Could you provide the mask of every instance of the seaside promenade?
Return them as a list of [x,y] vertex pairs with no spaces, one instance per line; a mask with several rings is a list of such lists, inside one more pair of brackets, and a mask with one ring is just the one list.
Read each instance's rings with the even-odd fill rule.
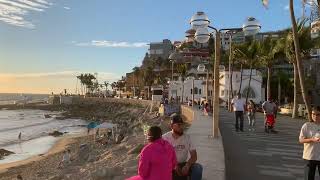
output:
[[279,180],[304,180],[304,162],[302,159],[303,145],[298,143],[298,139],[301,127],[306,120],[300,119],[293,119],[288,116],[278,115],[275,128],[279,132],[275,134],[272,133],[268,134],[264,132],[263,117],[263,113],[256,113],[256,131],[248,131],[248,121],[246,117],[244,122],[245,132],[236,132],[234,125],[234,115],[226,110],[221,108],[220,113],[220,129],[223,139],[226,161],[226,180],[247,180],[251,179],[268,180],[274,179]]
[[193,119],[192,124],[187,131],[188,135],[189,133],[196,148],[198,156],[197,162],[203,166],[203,180],[209,180],[213,179],[218,180],[225,180],[225,166],[224,151],[222,143],[222,138],[220,137],[216,139],[212,138],[212,116],[204,116],[202,112],[197,108],[191,108],[190,106],[189,110],[193,111]]
[[197,148],[198,156],[198,162],[203,165],[204,170],[203,175],[203,180],[215,178],[213,179],[240,180],[269,180],[273,179],[280,180],[304,180],[304,163],[302,159],[302,155],[303,145],[299,144],[298,139],[301,127],[306,120],[300,119],[291,119],[291,117],[279,115],[277,118],[276,127],[278,134],[268,134],[264,132],[263,119],[263,113],[256,113],[256,131],[248,131],[246,115],[244,123],[244,132],[236,132],[234,125],[234,114],[224,109],[220,108],[220,130],[222,137],[213,140],[210,136],[212,133],[212,116],[203,116],[197,108],[193,108],[194,116],[194,120],[188,131],[192,138]]

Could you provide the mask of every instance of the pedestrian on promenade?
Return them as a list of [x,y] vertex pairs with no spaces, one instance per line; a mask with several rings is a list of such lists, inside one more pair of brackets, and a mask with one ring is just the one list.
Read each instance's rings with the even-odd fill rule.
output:
[[172,180],[172,173],[177,163],[176,155],[174,149],[170,143],[166,141],[161,138],[162,134],[161,128],[157,126],[153,126],[148,129],[147,134],[147,138],[149,142],[142,150],[140,154],[139,164],[138,171],[138,176],[134,176],[126,180]]
[[249,131],[254,131],[255,129],[254,130],[255,122],[255,118],[256,106],[254,102],[252,101],[254,100],[250,100],[247,106],[247,113],[249,124]]
[[305,180],[314,180],[315,178],[315,173],[317,166],[318,168],[319,174],[320,176],[320,108],[319,106],[312,109],[312,120],[309,122],[307,122],[302,126],[299,138],[299,142],[304,145],[303,156],[304,161],[305,159]]
[[207,103],[205,103],[205,105],[203,109],[204,115],[208,116],[209,114],[209,104]]
[[[244,113],[246,107],[245,100],[241,98],[241,94],[239,94],[234,98],[236,99],[232,99],[231,105],[233,106],[233,109],[235,113],[235,120],[236,120],[235,124],[235,128],[238,133],[239,129],[243,132],[244,131],[243,129]],[[240,121],[240,127],[239,124],[239,119]]]
[[[170,126],[172,130],[163,135],[163,139],[167,140],[170,144],[174,147],[177,158],[178,165],[177,165],[173,174],[173,180],[179,180],[186,179],[186,177],[190,176],[192,180],[201,180],[202,178],[202,173],[203,169],[201,165],[197,163],[196,164],[197,158],[197,153],[196,149],[191,140],[190,136],[184,133],[183,125],[183,121],[181,117],[177,114],[173,114],[171,117],[171,121]],[[188,154],[190,158],[188,160]]]
[[269,130],[271,130],[271,132],[277,132],[274,130],[275,118],[275,113],[277,110],[277,105],[273,102],[271,97],[269,97],[267,101],[265,101],[262,105],[262,110],[263,108],[265,119],[264,117],[265,132],[269,133]]

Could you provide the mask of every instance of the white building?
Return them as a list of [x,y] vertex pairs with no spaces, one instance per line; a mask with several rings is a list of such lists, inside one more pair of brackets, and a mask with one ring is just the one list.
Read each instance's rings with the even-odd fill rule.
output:
[[[250,70],[248,69],[244,69],[242,75],[242,81],[241,90],[240,92],[243,98],[245,98],[248,90],[249,90],[249,99],[251,99],[255,102],[258,103],[265,100],[264,96],[265,98],[264,88],[262,88],[262,73],[254,69],[253,68],[252,73],[250,87],[249,89]],[[229,71],[221,71],[220,74],[220,98],[224,100],[225,101],[227,101],[228,97],[230,80],[229,79]],[[241,72],[239,71],[234,71],[233,74],[232,81],[233,93],[235,96],[238,92],[240,87],[241,77]]]
[[[174,81],[170,82],[169,87],[169,98],[173,97],[174,99],[178,99],[182,100],[182,91],[183,93],[183,100],[185,103],[187,99],[190,100],[192,99],[192,85],[194,81],[194,100],[197,101],[201,98],[206,99],[206,79],[202,79],[194,80],[190,78],[184,81],[183,86],[181,81]],[[244,99],[248,90],[249,90],[249,99],[251,99],[258,104],[260,101],[264,101],[265,97],[264,88],[262,88],[262,74],[256,70],[252,70],[252,76],[250,85],[249,89],[249,80],[250,70],[243,70],[242,81],[241,94]],[[224,70],[220,72],[220,98],[226,102],[228,98],[229,88],[229,72]],[[240,87],[241,77],[241,73],[238,71],[233,71],[233,80],[232,84],[233,88],[233,93],[234,95],[238,93]],[[208,98],[211,99],[212,93],[212,84],[210,79],[208,82]]]
[[194,86],[194,100],[197,101],[201,98],[205,98],[206,96],[205,92],[206,94],[205,84],[205,80],[194,80],[190,78],[190,79],[185,80],[182,84],[182,81],[174,81],[170,82],[169,87],[169,98],[180,99],[181,102],[183,97],[183,100],[185,102],[192,99],[192,92],[193,94],[192,86]]

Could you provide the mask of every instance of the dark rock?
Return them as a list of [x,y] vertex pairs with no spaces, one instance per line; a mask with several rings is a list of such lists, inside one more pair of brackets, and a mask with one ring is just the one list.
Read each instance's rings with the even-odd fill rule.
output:
[[51,115],[47,114],[45,114],[44,117],[47,118],[51,118]]
[[11,154],[15,154],[15,153],[4,149],[0,149],[0,159],[2,159],[6,156],[10,155]]
[[57,131],[53,131],[53,132],[48,134],[51,136],[57,137],[63,135],[64,133]]
[[115,139],[116,144],[120,144],[123,139],[124,139],[124,135],[122,134],[120,134],[116,136],[116,141]]

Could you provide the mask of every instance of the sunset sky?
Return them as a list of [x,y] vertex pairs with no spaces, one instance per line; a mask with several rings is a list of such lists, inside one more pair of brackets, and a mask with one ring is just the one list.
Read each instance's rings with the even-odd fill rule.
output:
[[[255,17],[262,23],[262,31],[278,30],[289,27],[290,23],[288,7],[288,0],[270,0],[270,6],[266,10],[261,4],[261,0],[225,0],[221,1],[213,0],[141,0],[137,1],[131,0],[0,0],[0,93],[49,93],[53,92],[60,93],[65,89],[74,94],[77,85],[76,76],[82,73],[98,73],[98,77],[101,82],[105,81],[112,82],[123,76],[135,66],[140,65],[143,58],[148,49],[148,43],[162,41],[162,39],[183,40],[185,31],[190,28],[188,22],[191,16],[198,11],[204,11],[208,15],[212,25],[218,28],[235,27],[241,27],[246,17],[251,16]],[[300,1],[295,1],[296,14],[299,18],[302,13]]]

